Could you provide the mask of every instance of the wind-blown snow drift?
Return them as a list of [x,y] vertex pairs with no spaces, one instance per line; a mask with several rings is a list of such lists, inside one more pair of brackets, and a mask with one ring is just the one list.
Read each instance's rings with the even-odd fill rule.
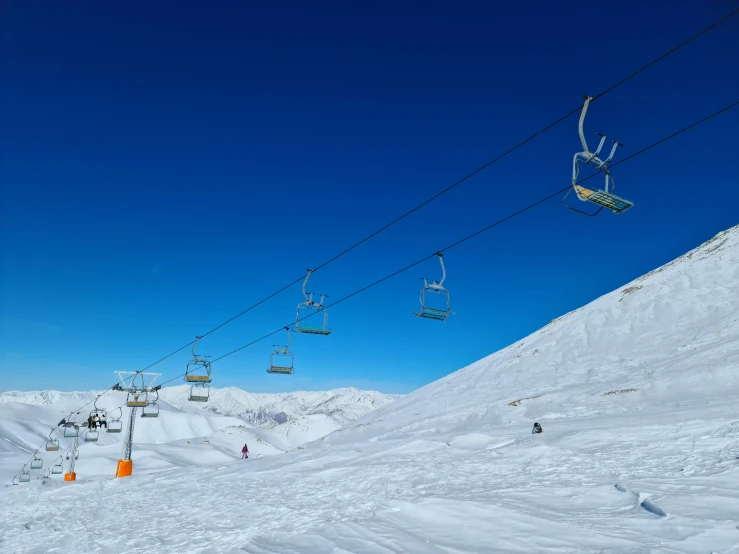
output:
[[[484,553],[561,553],[730,552],[739,544],[736,516],[739,512],[737,395],[739,382],[739,226],[725,232],[669,264],[553,322],[519,342],[365,416],[324,438],[284,455],[155,475],[137,474],[129,479],[16,487],[4,492],[0,509],[0,544],[5,552],[23,552],[52,545],[65,552],[181,552],[415,554]],[[529,434],[534,419],[543,423],[543,435]],[[122,520],[136,533],[121,532]]]

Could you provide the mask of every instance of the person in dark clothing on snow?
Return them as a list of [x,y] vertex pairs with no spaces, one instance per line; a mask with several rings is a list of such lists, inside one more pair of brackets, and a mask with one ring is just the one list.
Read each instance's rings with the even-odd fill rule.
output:
[[245,444],[242,449],[242,459],[248,459],[248,448],[246,444]]
[[532,434],[535,434],[542,433],[543,430],[542,429],[541,425],[537,422],[535,422],[532,430]]

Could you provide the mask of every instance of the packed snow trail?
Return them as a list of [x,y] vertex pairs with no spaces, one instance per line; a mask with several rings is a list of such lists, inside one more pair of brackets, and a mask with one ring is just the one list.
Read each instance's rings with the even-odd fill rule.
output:
[[[195,468],[196,459],[168,471],[135,470],[132,478],[83,480],[71,485],[37,482],[0,491],[0,552],[74,552],[137,553],[224,552],[260,554],[515,553],[727,553],[739,550],[739,405],[739,228],[733,228],[667,265],[555,321],[521,341],[363,417],[322,439],[280,455]],[[542,423],[543,434],[531,435],[533,420]]]

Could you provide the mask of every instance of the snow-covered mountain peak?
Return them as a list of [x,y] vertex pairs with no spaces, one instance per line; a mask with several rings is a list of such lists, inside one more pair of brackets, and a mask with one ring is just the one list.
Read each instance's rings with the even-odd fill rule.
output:
[[160,393],[160,397],[172,405],[182,409],[198,410],[205,409],[219,414],[238,417],[258,425],[273,425],[283,423],[289,419],[318,414],[328,415],[341,424],[362,416],[393,401],[401,396],[349,388],[335,389],[327,391],[300,391],[288,393],[269,394],[265,393],[250,393],[234,387],[220,389],[212,388],[209,402],[195,405],[188,401],[189,386],[184,385],[163,389]]

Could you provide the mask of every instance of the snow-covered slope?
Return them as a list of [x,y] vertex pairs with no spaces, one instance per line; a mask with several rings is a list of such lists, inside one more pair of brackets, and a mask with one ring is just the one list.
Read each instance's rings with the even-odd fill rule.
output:
[[[236,388],[213,389],[213,399],[207,403],[192,403],[187,400],[188,387],[171,387],[160,390],[160,418],[140,419],[136,422],[135,447],[137,467],[153,469],[223,462],[240,456],[241,447],[246,443],[254,456],[280,454],[326,435],[339,428],[346,422],[392,401],[396,395],[353,389],[340,389],[323,392],[299,392],[287,394],[252,394]],[[10,479],[61,419],[81,406],[87,406],[76,417],[80,423],[84,421],[101,391],[76,392],[40,391],[26,392],[13,391],[0,394],[0,452],[6,452],[0,462],[0,479]],[[88,476],[113,474],[121,451],[123,434],[102,432],[98,443],[82,443],[78,474]],[[97,402],[98,407],[108,409],[110,418],[120,413],[125,424],[129,412],[127,408],[116,410],[126,402],[125,394],[109,390]],[[73,441],[64,437],[57,431],[54,436],[61,439],[62,450]],[[50,464],[58,454],[42,454]]]
[[526,338],[358,420],[329,439],[335,441],[416,436],[481,424],[503,425],[511,423],[554,420],[578,412],[624,413],[638,410],[653,399],[685,398],[695,393],[701,397],[735,383],[739,375],[739,225],[720,234],[690,252],[579,309],[562,316]]
[[[62,552],[162,552],[419,554],[504,553],[729,553],[739,548],[739,404],[739,226],[721,234],[677,260],[553,322],[519,342],[365,416],[324,438],[279,456],[151,475],[141,471],[124,480],[36,483],[0,491],[0,544],[3,552],[44,551],[52,545]],[[543,423],[542,435],[529,433],[534,419]],[[121,532],[121,520],[136,532]]]

